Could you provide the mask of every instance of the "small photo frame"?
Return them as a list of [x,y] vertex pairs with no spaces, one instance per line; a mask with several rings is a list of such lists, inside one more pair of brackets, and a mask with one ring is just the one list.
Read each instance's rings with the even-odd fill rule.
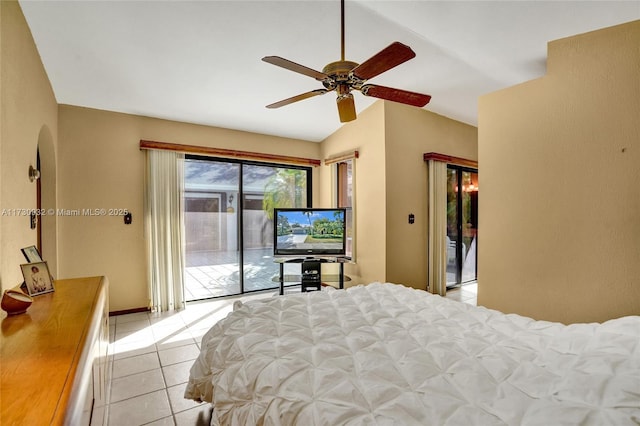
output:
[[21,268],[29,296],[33,296],[55,291],[54,290],[53,281],[50,274],[46,260],[41,262],[35,262],[21,265]]
[[31,263],[42,262],[43,260],[36,246],[32,245],[33,246],[26,247],[21,249],[21,250],[27,261],[27,262]]

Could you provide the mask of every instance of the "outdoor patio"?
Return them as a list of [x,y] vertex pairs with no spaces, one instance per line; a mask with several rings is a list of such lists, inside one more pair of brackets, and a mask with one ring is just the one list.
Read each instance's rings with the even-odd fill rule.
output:
[[[186,258],[185,277],[185,295],[187,301],[192,301],[216,297],[240,294],[239,259],[240,253],[236,251],[200,251],[187,253]],[[273,262],[273,248],[263,248],[261,249],[249,249],[244,251],[244,284],[245,292],[272,289],[278,288],[278,283],[271,280],[279,274],[279,265]]]
[[[240,294],[239,275],[239,251],[202,251],[187,253],[185,273],[185,292],[187,302]],[[277,290],[279,286],[278,282],[272,280],[279,275],[279,264],[273,262],[273,248],[262,248],[260,249],[249,249],[244,252],[245,270],[245,292],[259,291],[272,289]],[[463,293],[468,300],[460,300],[475,304],[476,297],[475,293],[476,285],[474,280],[448,288],[447,297],[457,299],[461,289],[466,289]],[[284,265],[286,274],[299,274],[299,264]],[[297,287],[293,285],[289,287]]]

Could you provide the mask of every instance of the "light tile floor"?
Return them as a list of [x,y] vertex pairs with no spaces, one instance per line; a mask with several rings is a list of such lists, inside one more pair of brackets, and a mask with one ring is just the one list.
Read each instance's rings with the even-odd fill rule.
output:
[[[110,358],[111,380],[108,390],[108,426],[164,425],[192,426],[210,425],[211,407],[205,403],[200,404],[183,398],[185,388],[191,366],[199,351],[201,338],[209,328],[232,311],[234,302],[274,296],[275,292],[269,291],[242,297],[233,297],[191,304],[184,311],[160,314],[140,313],[110,317]],[[473,283],[448,290],[446,298],[476,305],[477,284]],[[286,291],[300,291],[294,287]]]
[[477,305],[477,282],[474,281],[469,283],[458,286],[447,290],[446,298],[475,305]]

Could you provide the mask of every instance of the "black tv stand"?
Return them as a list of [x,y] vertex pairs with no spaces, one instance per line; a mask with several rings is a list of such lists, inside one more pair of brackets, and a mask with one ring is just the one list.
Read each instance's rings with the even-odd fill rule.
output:
[[332,262],[336,262],[330,258],[321,258],[310,256],[307,257],[291,258],[277,258],[273,261],[280,264],[285,263],[302,263],[306,261],[313,260],[318,261],[323,263]]
[[[350,277],[344,277],[344,263],[350,262],[348,258],[334,257],[326,258],[322,257],[307,257],[303,258],[274,258],[274,262],[279,263],[279,276],[272,279],[279,282],[280,287],[279,291],[280,295],[284,294],[284,283],[300,283],[302,291],[320,290],[324,282],[338,282],[338,289],[344,289],[344,281],[350,281]],[[301,271],[300,275],[284,275],[284,263],[301,263]],[[322,263],[339,263],[339,275],[332,274],[322,275]]]
[[301,268],[301,292],[314,291],[321,291],[321,265],[323,262],[319,259],[310,258],[306,258],[302,263]]

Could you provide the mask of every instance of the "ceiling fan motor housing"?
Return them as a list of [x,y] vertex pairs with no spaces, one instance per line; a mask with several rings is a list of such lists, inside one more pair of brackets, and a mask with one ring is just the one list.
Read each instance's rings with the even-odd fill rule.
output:
[[350,61],[337,61],[327,64],[321,71],[329,77],[322,82],[325,87],[329,90],[333,90],[338,86],[346,84],[352,85],[355,82],[350,72],[360,64]]

